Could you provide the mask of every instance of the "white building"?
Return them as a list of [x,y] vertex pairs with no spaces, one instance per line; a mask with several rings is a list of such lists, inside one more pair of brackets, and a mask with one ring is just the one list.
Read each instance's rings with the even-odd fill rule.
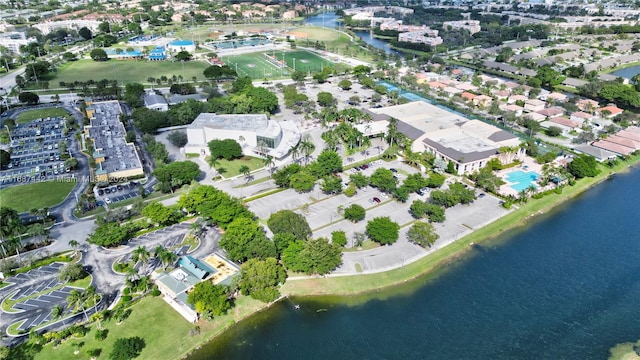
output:
[[258,114],[218,115],[213,113],[201,113],[187,128],[188,143],[185,147],[185,153],[210,154],[208,143],[213,140],[234,139],[242,146],[244,155],[270,155],[277,159],[283,158],[293,146],[297,145],[301,136],[300,131],[294,123],[285,121],[280,122],[272,119],[268,119],[266,115]]
[[466,30],[470,32],[470,34],[474,34],[481,31],[480,21],[476,20],[461,20],[459,21],[451,21],[443,22],[443,29],[447,30],[450,26],[451,29],[462,29]]
[[161,111],[168,111],[169,105],[167,101],[163,96],[154,93],[150,93],[145,95],[143,100],[145,107],[152,110]]
[[443,43],[443,39],[438,36],[438,30],[430,30],[426,31],[422,30],[420,31],[406,32],[398,34],[398,41],[405,42],[427,44],[425,45],[435,46]]
[[51,32],[61,28],[78,30],[81,28],[86,27],[95,33],[99,28],[101,21],[95,20],[74,19],[70,20],[54,21],[49,21],[33,25],[33,26],[41,31],[45,36]]
[[19,54],[20,50],[19,49],[21,45],[26,45],[37,41],[36,38],[27,38],[25,33],[21,32],[9,32],[0,34],[0,46],[4,46],[8,48],[11,53],[15,54]]
[[169,50],[175,53],[182,51],[186,51],[192,53],[196,52],[196,46],[195,42],[188,40],[174,40],[167,45],[168,50]]

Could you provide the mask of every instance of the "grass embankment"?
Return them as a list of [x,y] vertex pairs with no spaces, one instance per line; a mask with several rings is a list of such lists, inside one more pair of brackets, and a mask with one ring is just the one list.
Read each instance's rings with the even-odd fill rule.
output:
[[11,187],[0,190],[0,205],[4,207],[9,207],[14,209],[19,212],[25,212],[35,208],[52,207],[62,202],[72,190],[76,183],[72,182],[61,182],[51,181],[49,182],[40,182]]
[[[90,331],[82,338],[68,340],[54,348],[52,343],[45,346],[34,356],[32,360],[64,360],[76,358],[83,358],[88,349],[103,349],[100,358],[107,358],[112,350],[114,341],[118,338],[139,336],[144,339],[146,345],[138,358],[143,359],[178,359],[202,344],[210,340],[235,323],[262,308],[265,304],[247,297],[242,297],[237,300],[237,305],[229,314],[218,317],[211,322],[201,321],[196,324],[200,329],[200,333],[192,336],[188,333],[194,326],[183,318],[159,297],[148,297],[143,299],[137,304],[131,307],[132,313],[122,324],[118,325],[112,320],[103,322],[103,328],[108,330],[108,337],[102,341],[95,340],[96,324],[92,325]],[[74,351],[81,343],[80,352],[83,356],[74,355]]]
[[58,87],[59,82],[69,82],[94,80],[98,81],[103,79],[114,80],[127,83],[135,82],[146,83],[149,77],[159,78],[164,75],[170,78],[174,75],[178,76],[182,75],[184,81],[190,81],[194,75],[199,79],[204,79],[203,71],[209,66],[206,63],[198,61],[178,62],[162,61],[130,60],[111,60],[103,62],[96,62],[92,60],[79,60],[61,65],[49,81],[54,85],[51,87]]
[[44,108],[42,109],[37,109],[26,111],[21,113],[17,116],[16,121],[19,124],[27,123],[33,120],[42,118],[51,117],[63,117],[69,115],[64,109],[60,108]]
[[[218,159],[215,167],[220,173],[220,169],[225,169],[222,175],[224,178],[228,178],[240,175],[240,168],[244,165],[248,167],[251,172],[258,169],[264,167],[263,160],[259,158],[247,156],[242,157],[242,158],[229,161],[225,159]],[[209,161],[208,157],[206,161]]]
[[525,225],[529,219],[537,214],[545,213],[561,203],[580,194],[591,187],[607,178],[611,173],[624,171],[628,166],[640,160],[640,155],[620,163],[612,169],[601,165],[601,174],[596,177],[578,180],[574,186],[566,187],[561,194],[550,194],[540,199],[531,199],[517,209],[496,221],[433,253],[415,262],[390,271],[372,274],[340,277],[315,278],[287,281],[280,291],[285,295],[298,296],[321,295],[329,294],[340,295],[357,294],[395,285],[431,272],[440,266],[456,258],[470,247],[471,243],[478,243],[495,237],[511,229]]

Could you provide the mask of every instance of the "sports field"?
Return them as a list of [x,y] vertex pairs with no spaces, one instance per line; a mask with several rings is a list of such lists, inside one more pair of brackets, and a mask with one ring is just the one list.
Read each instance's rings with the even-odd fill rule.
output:
[[159,78],[164,75],[170,78],[174,75],[178,76],[182,75],[183,79],[191,81],[192,77],[195,76],[200,80],[204,79],[203,71],[209,66],[206,63],[198,61],[178,62],[164,61],[128,60],[111,60],[103,62],[96,62],[92,60],[80,60],[62,65],[49,81],[52,83],[52,88],[57,87],[60,81],[68,82],[94,80],[98,81],[104,79],[112,80],[114,79],[124,83],[133,82],[137,82],[146,83],[149,77]]
[[235,55],[224,57],[222,60],[233,69],[237,71],[238,75],[241,77],[247,76],[253,79],[274,78],[285,77],[290,75],[290,70],[285,67],[287,66],[278,66],[268,60],[264,53],[252,53],[250,54]]
[[279,60],[283,61],[292,69],[304,72],[321,72],[324,66],[332,65],[333,63],[311,52],[303,50],[297,50],[299,51],[275,52],[275,57]]

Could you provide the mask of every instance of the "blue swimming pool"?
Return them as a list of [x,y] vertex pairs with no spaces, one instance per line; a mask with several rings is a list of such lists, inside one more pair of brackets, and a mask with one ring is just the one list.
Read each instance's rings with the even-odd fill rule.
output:
[[513,183],[510,187],[515,190],[519,192],[528,188],[532,186],[536,187],[535,182],[539,176],[539,174],[535,172],[531,171],[527,172],[519,170],[515,170],[507,174],[505,178],[508,182]]

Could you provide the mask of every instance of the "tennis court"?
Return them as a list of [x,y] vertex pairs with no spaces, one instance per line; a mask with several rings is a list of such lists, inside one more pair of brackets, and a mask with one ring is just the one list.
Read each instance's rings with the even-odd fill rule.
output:
[[277,52],[269,52],[268,54],[277,58],[277,59],[285,62],[289,68],[305,72],[318,72],[322,71],[323,67],[332,65],[333,63],[311,52],[303,50],[297,50],[299,51]]
[[290,76],[290,71],[284,66],[278,66],[268,60],[264,53],[254,53],[250,54],[234,55],[222,58],[222,60],[229,66],[236,71],[240,77],[247,76],[253,79],[274,78],[286,76]]

